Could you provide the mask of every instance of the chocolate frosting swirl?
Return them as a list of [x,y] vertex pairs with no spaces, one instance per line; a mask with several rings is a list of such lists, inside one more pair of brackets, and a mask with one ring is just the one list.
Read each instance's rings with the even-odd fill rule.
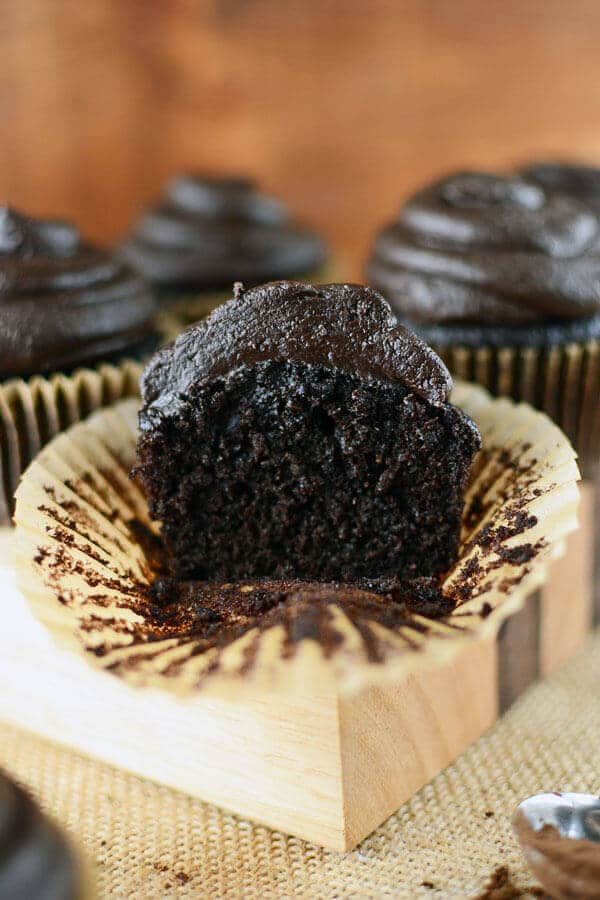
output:
[[593,209],[596,213],[600,213],[600,168],[582,164],[539,161],[531,164],[521,169],[521,176],[539,185],[546,191],[567,194],[581,201]]
[[0,212],[0,377],[44,372],[91,361],[134,347],[147,339],[152,332],[152,318],[156,310],[156,302],[150,290],[138,275],[113,255],[82,242],[76,228],[67,222],[35,220],[3,205]]
[[80,877],[74,856],[58,829],[45,817],[26,793],[6,778],[0,775],[0,897],[15,900],[71,900],[80,895]]
[[342,284],[311,285],[281,280],[245,291],[239,286],[233,299],[216,309],[210,317],[185,330],[173,343],[159,351],[150,362],[142,378],[143,409],[140,426],[147,427],[154,415],[175,413],[193,385],[244,365],[251,365],[264,360],[279,360],[320,365],[368,377],[401,381],[411,390],[438,406],[448,398],[452,383],[446,367],[433,351],[410,331],[397,324],[388,303],[376,292],[360,285]]
[[368,281],[385,294],[400,314],[419,322],[459,322],[517,324],[551,319],[577,319],[600,312],[600,223],[594,212],[575,198],[547,192],[540,186],[517,177],[505,177],[475,172],[465,172],[449,176],[414,195],[401,210],[397,221],[385,227],[377,236],[368,268]]
[[326,253],[324,242],[317,234],[291,223],[287,207],[280,201],[260,193],[252,181],[242,178],[210,178],[197,175],[180,175],[168,184],[161,201],[145,213],[121,248],[122,255],[152,282],[166,289],[185,287],[200,289],[230,288],[234,281],[241,280],[248,284],[305,274],[316,269],[323,263]]

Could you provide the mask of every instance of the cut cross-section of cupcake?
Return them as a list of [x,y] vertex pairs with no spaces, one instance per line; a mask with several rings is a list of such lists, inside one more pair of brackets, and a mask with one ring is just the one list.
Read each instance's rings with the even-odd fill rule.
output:
[[160,520],[176,576],[202,579],[295,578],[319,581],[400,578],[440,574],[456,559],[465,483],[481,438],[471,420],[447,401],[452,382],[444,365],[426,345],[396,322],[388,304],[376,292],[358,285],[329,284],[316,287],[295,282],[277,282],[246,291],[238,290],[236,296],[205,321],[187,330],[153,358],[143,377],[137,467],[153,516]]

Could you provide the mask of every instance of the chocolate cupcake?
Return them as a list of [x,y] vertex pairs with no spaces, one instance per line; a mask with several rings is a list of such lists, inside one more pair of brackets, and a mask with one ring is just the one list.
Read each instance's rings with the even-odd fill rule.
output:
[[150,289],[134,270],[112,255],[82,241],[76,227],[66,222],[35,220],[4,205],[0,210],[0,378],[70,370],[75,367],[137,354],[151,347],[155,334],[156,301]]
[[0,774],[0,897],[12,900],[77,900],[87,893],[83,885],[79,863],[70,847],[56,826],[48,820],[28,794],[7,778]]
[[0,525],[8,521],[18,477],[42,445],[57,432],[99,406],[137,391],[137,359],[154,350],[159,342],[155,318],[158,306],[152,290],[132,268],[114,255],[82,241],[76,228],[67,222],[36,220],[5,206],[0,208]]
[[396,324],[389,306],[376,292],[358,285],[332,284],[317,286],[285,281],[242,291],[155,356],[143,374],[137,472],[144,485],[151,513],[161,521],[174,572],[178,577],[225,581],[252,578],[297,578],[316,581],[405,578],[440,575],[457,557],[464,491],[473,457],[481,442],[474,422],[447,401],[452,382],[442,361],[411,332]]
[[546,189],[541,184],[519,177],[504,177],[481,173],[456,173],[416,193],[401,209],[398,219],[378,233],[368,267],[368,280],[388,298],[400,319],[409,324],[439,352],[454,373],[479,382],[498,395],[508,395],[544,410],[563,428],[577,448],[584,471],[590,473],[600,456],[600,222],[595,212],[578,198]]
[[120,248],[121,254],[155,286],[166,301],[174,304],[173,309],[188,323],[199,318],[228,296],[234,282],[240,281],[249,286],[276,279],[302,277],[318,273],[327,257],[323,239],[312,231],[293,223],[285,203],[261,193],[253,181],[243,178],[213,178],[183,173],[168,183],[160,201],[144,213]]

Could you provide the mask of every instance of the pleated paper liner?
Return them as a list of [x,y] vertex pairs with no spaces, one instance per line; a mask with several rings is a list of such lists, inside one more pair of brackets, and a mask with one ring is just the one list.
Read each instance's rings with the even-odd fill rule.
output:
[[110,405],[125,397],[139,396],[140,363],[125,361],[118,365],[107,364],[91,369],[79,369],[71,375],[56,374],[48,377],[34,376],[28,380],[12,379],[0,385],[0,525],[10,524],[13,507],[13,499],[21,474],[44,445],[59,433],[99,408]]
[[543,348],[531,347],[507,347],[501,348],[433,345],[455,376],[483,385],[495,396],[508,396],[519,402],[526,402],[547,413],[569,437],[578,454],[580,467],[584,476],[592,478],[600,462],[600,340],[596,339],[583,343],[572,343]]
[[[137,401],[123,401],[61,434],[39,454],[25,474],[18,489],[16,511],[19,582],[34,611],[59,642],[85,654],[89,661],[133,683],[183,693],[200,689],[220,696],[251,680],[261,689],[305,692],[329,677],[341,692],[399,676],[425,664],[448,661],[465,643],[493,633],[544,581],[548,563],[564,551],[564,539],[576,526],[578,468],[569,441],[545,415],[506,399],[494,400],[480,387],[460,383],[453,399],[478,422],[485,447],[477,458],[466,499],[459,559],[444,582],[444,594],[457,602],[453,611],[440,620],[413,613],[391,624],[380,614],[386,607],[384,598],[369,595],[367,604],[347,587],[328,587],[325,601],[315,603],[314,593],[297,584],[275,616],[237,621],[238,628],[209,640],[199,637],[192,618],[171,626],[156,622],[149,610],[148,591],[157,526],[150,521],[145,498],[130,477],[137,435]],[[253,596],[258,586],[249,584],[236,589]]]

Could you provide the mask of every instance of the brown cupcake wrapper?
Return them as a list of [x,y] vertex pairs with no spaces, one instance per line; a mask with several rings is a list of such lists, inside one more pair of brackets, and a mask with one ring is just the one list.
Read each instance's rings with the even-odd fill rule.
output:
[[14,504],[14,495],[22,474],[41,449],[58,434],[102,407],[108,406],[123,398],[139,396],[139,382],[142,364],[128,360],[118,364],[102,364],[94,369],[79,369],[69,376],[59,373],[47,377],[34,376],[27,380],[12,379],[0,385],[0,525],[10,525]]
[[600,462],[600,338],[583,343],[572,343],[541,348],[533,347],[477,347],[432,345],[454,374],[459,378],[479,383],[494,396],[507,396],[518,402],[525,402],[544,412],[564,431],[576,450],[583,476],[593,478]]
[[[17,493],[17,573],[20,586],[35,612],[59,643],[83,653],[90,662],[132,683],[186,694],[200,688],[225,696],[245,682],[273,691],[306,693],[332,681],[343,691],[399,677],[426,664],[449,662],[467,643],[496,634],[501,623],[521,608],[527,598],[545,582],[548,563],[564,552],[564,539],[576,526],[578,471],[571,446],[556,426],[543,414],[505,399],[494,400],[478,386],[458,384],[453,398],[478,424],[484,441],[466,495],[459,557],[444,581],[444,591],[456,598],[455,610],[441,619],[430,619],[416,613],[392,627],[369,618],[353,619],[340,594],[328,602],[325,617],[316,629],[295,618],[294,638],[281,623],[262,628],[259,621],[228,644],[212,646],[188,631],[155,633],[144,596],[153,570],[135,523],[154,531],[143,495],[129,476],[137,439],[137,402],[125,400],[61,434],[38,455],[23,477]],[[295,605],[293,615],[306,614]],[[311,607],[305,607],[310,625]]]

